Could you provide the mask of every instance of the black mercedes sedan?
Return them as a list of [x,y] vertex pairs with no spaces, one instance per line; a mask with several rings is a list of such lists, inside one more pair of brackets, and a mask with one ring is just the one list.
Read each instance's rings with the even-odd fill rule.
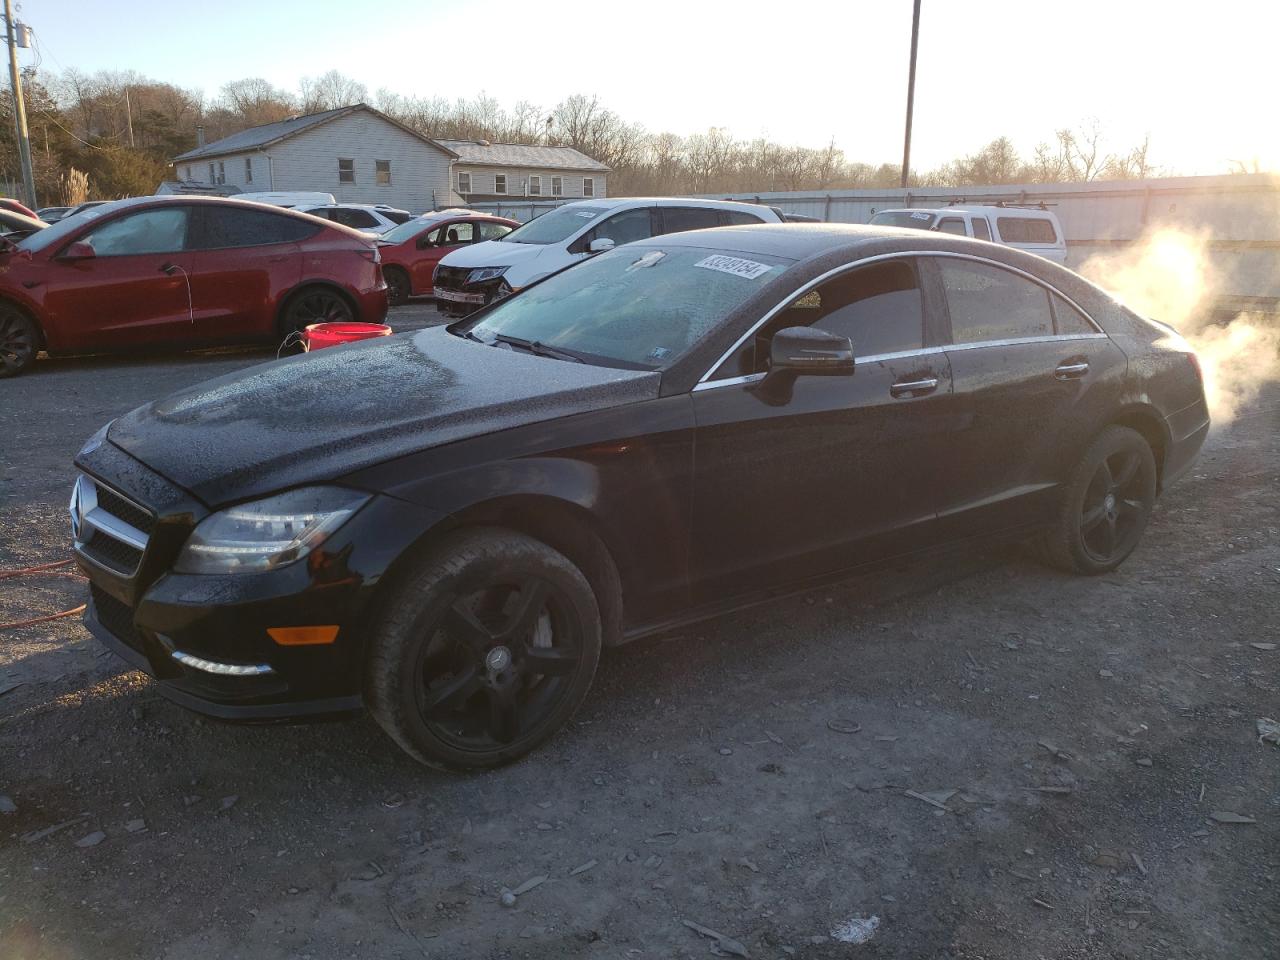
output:
[[556,732],[585,698],[603,648],[927,550],[994,539],[1033,539],[1049,564],[1090,575],[1113,570],[1136,548],[1159,492],[1190,467],[1210,426],[1197,359],[1173,329],[1136,315],[1069,270],[1004,246],[917,231],[797,224],[725,228],[655,237],[601,255],[452,325],[277,361],[192,387],[133,411],[99,431],[80,452],[71,508],[76,557],[92,583],[86,626],[178,703],[223,719],[268,720],[368,711],[405,750],[424,763],[451,768],[487,768],[519,757]]

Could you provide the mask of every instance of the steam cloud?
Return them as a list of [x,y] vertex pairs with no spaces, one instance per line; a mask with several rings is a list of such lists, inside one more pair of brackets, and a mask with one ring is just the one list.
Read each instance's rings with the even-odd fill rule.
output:
[[1084,263],[1078,272],[1107,290],[1134,311],[1174,326],[1196,350],[1204,376],[1206,395],[1212,420],[1218,427],[1232,422],[1242,408],[1252,403],[1267,383],[1280,379],[1280,324],[1266,322],[1258,316],[1242,312],[1227,325],[1212,323],[1214,301],[1225,291],[1226,278],[1214,268],[1209,254],[1212,232],[1165,227],[1150,231],[1120,253],[1095,255]]

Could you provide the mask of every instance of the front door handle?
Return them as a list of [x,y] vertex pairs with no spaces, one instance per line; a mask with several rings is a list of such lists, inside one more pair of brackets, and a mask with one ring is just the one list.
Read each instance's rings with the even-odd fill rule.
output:
[[1089,369],[1089,365],[1087,361],[1079,362],[1067,362],[1059,365],[1055,370],[1055,378],[1059,380],[1068,380],[1079,379],[1085,375]]
[[890,388],[890,392],[893,397],[900,397],[910,395],[932,393],[938,386],[938,379],[933,377],[912,381],[903,381],[893,384]]

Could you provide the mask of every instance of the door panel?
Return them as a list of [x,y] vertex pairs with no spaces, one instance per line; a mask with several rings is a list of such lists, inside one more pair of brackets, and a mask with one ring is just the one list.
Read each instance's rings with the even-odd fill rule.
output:
[[917,549],[930,541],[947,428],[937,415],[950,392],[950,372],[943,352],[896,359],[859,362],[852,377],[797,377],[787,397],[770,396],[769,385],[757,381],[694,391],[694,408],[697,425],[695,484],[690,565],[695,604],[771,587]]
[[200,339],[231,339],[272,334],[275,329],[276,312],[282,295],[300,280],[302,257],[299,246],[293,242],[269,245],[240,247],[195,252],[193,278],[195,330]]
[[432,282],[435,269],[441,259],[461,247],[474,242],[476,235],[475,223],[469,222],[456,222],[447,224],[426,235],[435,238],[438,232],[440,245],[426,247],[418,250],[411,268],[411,277],[414,293],[426,294],[432,290]]
[[[185,252],[100,257],[77,261],[52,260],[51,279],[45,301],[61,343],[70,349],[107,349],[152,343],[177,342],[191,337],[187,281],[183,271],[190,275],[191,256]],[[162,267],[171,267],[172,273],[163,272]]]

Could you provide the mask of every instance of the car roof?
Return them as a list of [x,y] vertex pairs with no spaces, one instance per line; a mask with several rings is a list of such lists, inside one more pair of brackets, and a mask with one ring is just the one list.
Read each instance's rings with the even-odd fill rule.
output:
[[675,245],[770,255],[800,260],[821,253],[889,238],[902,238],[916,241],[929,237],[927,233],[906,228],[824,223],[768,223],[707,229],[668,234],[634,242],[627,246]]
[[731,209],[752,212],[772,209],[766,205],[747,201],[738,201],[688,197],[607,197],[605,198],[584,198],[562,206],[592,205],[612,210],[628,207],[656,206],[661,207],[704,207],[718,209]]
[[952,213],[987,214],[998,213],[1003,216],[1020,217],[1054,217],[1052,211],[1036,208],[993,205],[969,204],[941,207],[920,207],[883,209],[876,213],[911,213],[920,212],[941,215]]

